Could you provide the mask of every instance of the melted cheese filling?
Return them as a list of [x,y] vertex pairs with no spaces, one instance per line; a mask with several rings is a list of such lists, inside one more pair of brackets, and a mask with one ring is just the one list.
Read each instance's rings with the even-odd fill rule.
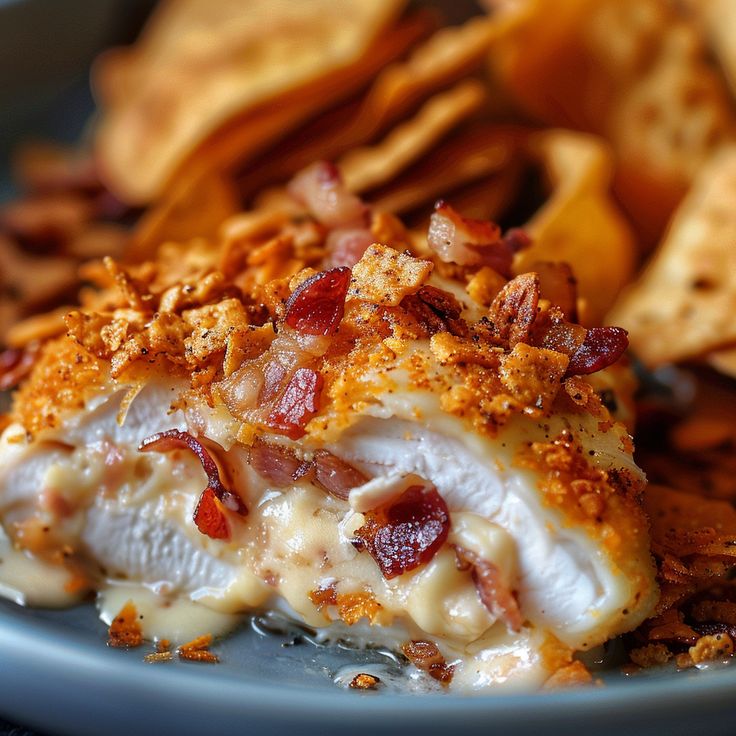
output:
[[[149,635],[184,639],[205,621],[208,629],[227,630],[240,612],[281,604],[310,626],[325,628],[340,618],[339,606],[317,606],[309,593],[333,584],[339,594],[369,594],[377,605],[371,611],[372,633],[383,631],[395,649],[408,638],[433,638],[457,668],[452,688],[473,689],[502,684],[523,687],[539,686],[557,664],[543,651],[556,638],[578,648],[608,638],[611,623],[633,595],[628,581],[581,530],[568,527],[539,501],[533,473],[510,467],[514,449],[527,435],[510,428],[489,452],[488,441],[460,434],[458,421],[443,415],[432,432],[395,414],[407,416],[400,406],[386,407],[358,421],[329,450],[380,479],[398,473],[416,473],[435,484],[452,512],[451,542],[469,548],[496,565],[518,593],[527,627],[513,634],[481,604],[469,571],[458,570],[453,549],[446,544],[427,565],[387,581],[369,554],[357,552],[349,539],[362,522],[362,514],[306,482],[286,489],[273,487],[247,465],[245,451],[235,446],[226,454],[234,482],[250,510],[246,520],[233,522],[233,538],[228,544],[202,536],[190,519],[205,481],[199,462],[187,451],[138,454],[140,440],[156,431],[187,426],[181,413],[165,416],[175,387],[151,385],[132,403],[122,426],[115,421],[122,394],[111,395],[69,424],[54,442],[24,443],[22,428],[7,428],[0,446],[2,517],[7,526],[34,515],[54,526],[55,533],[98,563],[106,583],[100,610],[108,621],[129,596],[148,612]],[[65,605],[69,601],[60,577],[41,599],[30,590],[22,602]],[[0,593],[18,600],[23,578],[0,565]],[[140,594],[119,584],[122,579],[146,586]],[[185,598],[196,603],[195,613],[174,603]]]

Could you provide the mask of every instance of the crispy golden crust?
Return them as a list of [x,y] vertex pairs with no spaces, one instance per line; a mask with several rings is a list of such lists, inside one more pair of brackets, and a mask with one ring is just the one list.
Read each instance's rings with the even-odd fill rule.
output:
[[[82,408],[85,392],[97,388],[110,378],[126,385],[143,371],[149,376],[158,372],[189,377],[193,388],[207,393],[245,361],[266,357],[275,335],[271,323],[282,319],[289,294],[311,271],[299,271],[324,256],[324,230],[311,221],[274,217],[254,221],[228,224],[219,252],[206,253],[193,244],[188,250],[170,245],[160,250],[157,260],[124,270],[108,259],[95,276],[103,290],[83,295],[82,308],[66,315],[68,337],[48,343],[33,373],[18,395],[13,416],[33,430],[55,425],[60,411]],[[415,385],[443,392],[444,410],[470,419],[477,430],[493,432],[517,412],[538,416],[564,408],[556,398],[568,381],[586,384],[582,379],[564,379],[566,355],[519,342],[509,354],[487,323],[472,323],[461,318],[462,307],[451,294],[428,284],[433,262],[400,253],[385,244],[372,246],[354,269],[343,321],[319,361],[325,396],[338,410],[347,397],[353,406],[367,371],[386,372],[401,365],[410,372]],[[396,222],[379,214],[373,218],[374,229],[399,238],[404,234]],[[416,354],[412,347],[430,337],[432,358]],[[600,403],[593,393],[582,410],[600,412]],[[277,240],[280,244],[279,258],[270,252]],[[278,264],[278,278],[264,279],[274,274],[274,264]],[[269,253],[254,258],[265,247]]]
[[107,384],[109,367],[105,362],[99,359],[70,337],[64,336],[46,343],[28,380],[24,382],[15,394],[11,416],[13,420],[19,422],[30,432],[35,434],[43,429],[58,426],[64,413],[83,410],[87,395]]

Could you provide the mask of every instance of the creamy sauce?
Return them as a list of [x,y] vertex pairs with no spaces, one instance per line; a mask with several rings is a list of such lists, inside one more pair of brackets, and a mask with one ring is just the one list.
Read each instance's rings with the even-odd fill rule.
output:
[[0,525],[0,596],[21,605],[55,608],[67,607],[79,601],[79,596],[67,591],[67,587],[71,580],[70,574],[62,567],[32,558],[25,552],[16,549]]
[[185,643],[200,635],[209,633],[215,636],[222,636],[234,630],[242,620],[242,616],[222,613],[203,605],[182,597],[171,597],[141,585],[111,581],[98,592],[97,605],[100,619],[108,626],[128,601],[132,601],[140,617],[139,622],[145,638],[149,640],[167,639],[175,645]]

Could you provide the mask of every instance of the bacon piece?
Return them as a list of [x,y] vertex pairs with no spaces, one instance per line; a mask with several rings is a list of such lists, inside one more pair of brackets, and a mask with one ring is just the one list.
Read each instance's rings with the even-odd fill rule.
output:
[[287,302],[285,322],[298,332],[310,335],[332,336],[337,330],[344,314],[345,300],[351,277],[351,270],[343,266],[316,274],[299,285]]
[[315,483],[332,495],[343,500],[347,499],[352,489],[366,483],[369,479],[360,471],[326,450],[317,450],[314,454],[313,466]]
[[334,230],[328,235],[325,246],[328,255],[325,264],[332,266],[345,266],[352,267],[358,262],[365,252],[376,240],[372,233],[367,228],[355,228],[351,229],[342,229]]
[[268,443],[258,438],[250,449],[249,458],[250,465],[260,475],[278,486],[289,486],[309,472],[311,468],[311,463],[299,459],[291,449],[277,444]]
[[435,643],[427,640],[413,640],[402,645],[402,651],[409,661],[419,669],[425,671],[434,679],[445,685],[449,685],[454,673],[454,666],[448,664]]
[[348,191],[343,182],[340,172],[334,164],[319,160],[296,175],[288,185],[289,192],[296,200],[305,205],[312,215],[321,223],[329,228],[352,226],[359,227],[366,224],[367,207],[360,199]]
[[368,551],[377,563],[384,577],[390,579],[416,568],[432,559],[447,538],[450,527],[450,516],[445,502],[434,487],[410,486],[398,499],[365,514],[366,522],[356,532],[356,537],[352,542],[359,551]]
[[511,278],[511,267],[514,255],[519,250],[529,245],[532,240],[521,230],[515,228],[502,237],[500,228],[495,223],[464,217],[441,199],[435,206],[435,211],[431,216],[428,234],[428,243],[442,261],[471,266],[489,266],[507,278]]
[[507,283],[495,298],[490,307],[488,318],[491,322],[498,339],[512,348],[519,342],[529,343],[529,337],[537,315],[540,293],[538,277],[535,273],[526,273],[518,276]]
[[247,515],[247,509],[240,496],[226,488],[221,480],[218,466],[211,454],[197,439],[187,432],[174,429],[152,435],[141,442],[138,449],[142,452],[166,452],[182,448],[191,450],[198,458],[208,479],[207,485],[201,495],[194,513],[193,519],[200,532],[215,539],[229,540],[230,536],[230,529],[225,510],[233,511],[242,516]]
[[627,331],[618,327],[594,327],[588,329],[583,342],[571,356],[566,375],[567,377],[577,375],[587,375],[603,369],[613,364],[623,355],[629,344]]
[[267,422],[269,426],[293,439],[298,439],[306,434],[304,428],[308,422],[317,412],[319,408],[319,400],[323,385],[323,379],[317,372],[310,368],[303,367],[296,370],[268,416]]
[[0,352],[0,391],[4,391],[9,390],[15,387],[30,373],[37,359],[40,349],[40,343],[34,342],[22,348],[10,348]]
[[517,600],[504,580],[500,570],[497,565],[481,557],[471,550],[455,545],[455,551],[459,562],[470,567],[472,576],[480,599],[483,604],[491,614],[505,622],[508,628],[515,632],[520,631],[523,621]]
[[208,486],[201,494],[193,515],[193,519],[198,529],[204,534],[214,539],[219,539],[228,540],[230,537],[230,530],[226,515],[222,504],[211,487]]
[[263,380],[258,397],[259,403],[263,404],[272,401],[276,397],[286,375],[286,370],[281,363],[275,360],[272,360],[268,362],[263,370]]

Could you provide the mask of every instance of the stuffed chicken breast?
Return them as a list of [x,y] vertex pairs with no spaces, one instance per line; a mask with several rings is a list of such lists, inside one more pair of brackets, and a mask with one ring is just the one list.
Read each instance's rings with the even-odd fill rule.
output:
[[[305,179],[295,187],[314,215],[283,220],[266,245],[279,238],[287,274],[270,279],[253,247],[227,245],[215,266],[185,251],[200,270],[183,274],[165,258],[126,270],[107,262],[107,287],[67,320],[68,335],[46,342],[17,393],[0,448],[0,519],[15,547],[34,558],[50,583],[34,587],[8,563],[0,567],[6,590],[29,603],[65,602],[76,592],[140,589],[169,606],[186,599],[228,621],[237,613],[274,608],[326,633],[351,631],[401,650],[429,679],[460,691],[498,686],[540,686],[557,672],[576,668],[572,656],[635,627],[650,614],[657,597],[645,518],[638,501],[644,477],[633,462],[630,435],[599,398],[606,370],[626,349],[625,333],[615,328],[585,328],[575,323],[575,300],[550,264],[514,277],[511,262],[522,235],[502,235],[489,224],[463,220],[445,204],[434,215],[428,247],[396,242],[399,223],[367,214],[322,169],[321,190]],[[325,247],[309,262],[304,228],[319,230]]]

